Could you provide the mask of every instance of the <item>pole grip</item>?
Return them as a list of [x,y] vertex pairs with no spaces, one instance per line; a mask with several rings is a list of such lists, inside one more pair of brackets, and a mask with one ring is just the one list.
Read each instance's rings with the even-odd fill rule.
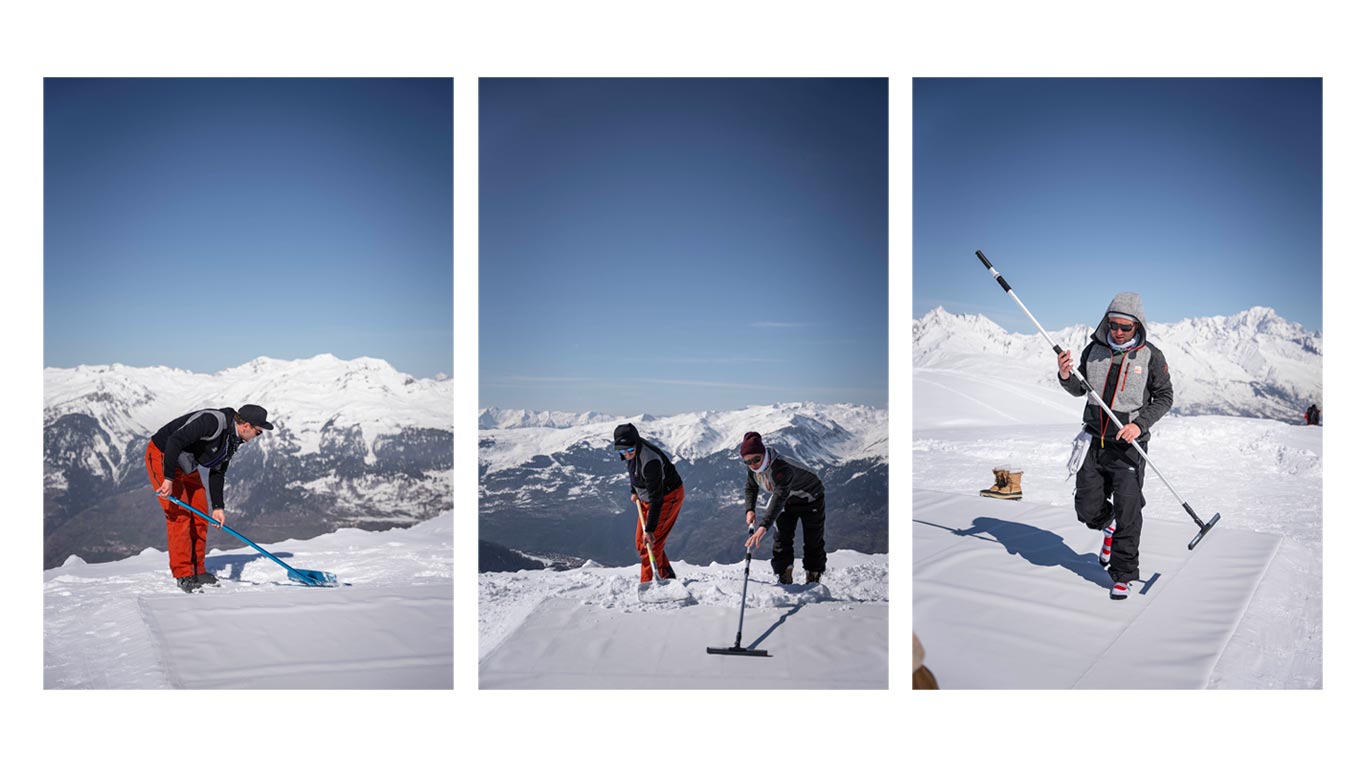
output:
[[991,269],[993,268],[992,265],[985,256],[981,250],[977,250],[976,255],[986,268]]

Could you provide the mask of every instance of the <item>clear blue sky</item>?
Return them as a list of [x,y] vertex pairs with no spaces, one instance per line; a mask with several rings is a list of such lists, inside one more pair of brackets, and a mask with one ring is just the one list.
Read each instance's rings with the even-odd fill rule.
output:
[[452,372],[452,88],[450,79],[48,79],[45,83],[44,297],[45,366],[116,363],[139,366],[164,365],[211,373],[262,355],[293,360],[327,352],[343,358],[377,356],[418,377]]
[[981,248],[1046,329],[1096,322],[1115,292],[1139,291],[1151,322],[1171,322],[1194,316],[1229,315],[1261,304],[1313,331],[1322,329],[1322,87],[1318,79],[915,79],[913,84],[913,311],[917,318],[939,305],[958,313],[981,313],[1014,332],[1033,332],[1033,327],[972,254]]
[[484,406],[663,414],[785,401],[848,402],[887,405],[888,114],[886,80],[486,79],[480,81],[480,405]]

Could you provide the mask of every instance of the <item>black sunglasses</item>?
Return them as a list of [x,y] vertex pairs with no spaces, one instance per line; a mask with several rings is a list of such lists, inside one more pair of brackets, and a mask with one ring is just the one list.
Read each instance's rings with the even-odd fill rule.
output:
[[756,466],[760,465],[763,461],[763,456],[758,456],[748,459],[741,459],[744,463],[750,466]]
[[1111,321],[1108,326],[1112,330],[1116,330],[1128,333],[1133,330],[1135,326],[1132,324],[1123,324]]

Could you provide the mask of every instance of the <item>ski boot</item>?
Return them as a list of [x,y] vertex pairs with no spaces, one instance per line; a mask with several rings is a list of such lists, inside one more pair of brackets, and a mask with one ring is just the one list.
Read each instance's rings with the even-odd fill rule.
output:
[[197,574],[194,578],[199,585],[207,585],[218,586],[220,581],[215,576],[210,573],[205,572]]
[[1123,600],[1128,597],[1130,589],[1130,582],[1125,581],[1121,582],[1115,582],[1110,594],[1111,600]]
[[198,592],[202,590],[202,586],[197,580],[195,576],[189,576],[185,577],[178,577],[176,580],[177,586],[186,593]]

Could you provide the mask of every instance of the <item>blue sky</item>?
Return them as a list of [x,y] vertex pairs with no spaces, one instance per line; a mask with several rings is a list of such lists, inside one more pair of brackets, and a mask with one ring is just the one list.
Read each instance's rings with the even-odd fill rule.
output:
[[49,79],[45,81],[44,272],[45,365],[59,367],[117,362],[137,366],[164,365],[211,373],[261,356],[296,359],[327,352],[348,359],[364,355],[385,359],[402,371],[420,376],[452,372],[452,87],[449,79]]
[[1033,327],[972,254],[981,248],[1046,329],[1096,322],[1115,292],[1139,291],[1151,322],[1171,322],[1194,316],[1229,315],[1260,304],[1311,330],[1322,330],[1322,99],[1318,79],[916,79],[913,84],[913,312],[917,318],[939,305],[958,313],[979,313],[1015,332],[1033,332]]
[[886,80],[485,79],[480,81],[480,406],[661,414],[788,401],[887,403],[888,112]]

